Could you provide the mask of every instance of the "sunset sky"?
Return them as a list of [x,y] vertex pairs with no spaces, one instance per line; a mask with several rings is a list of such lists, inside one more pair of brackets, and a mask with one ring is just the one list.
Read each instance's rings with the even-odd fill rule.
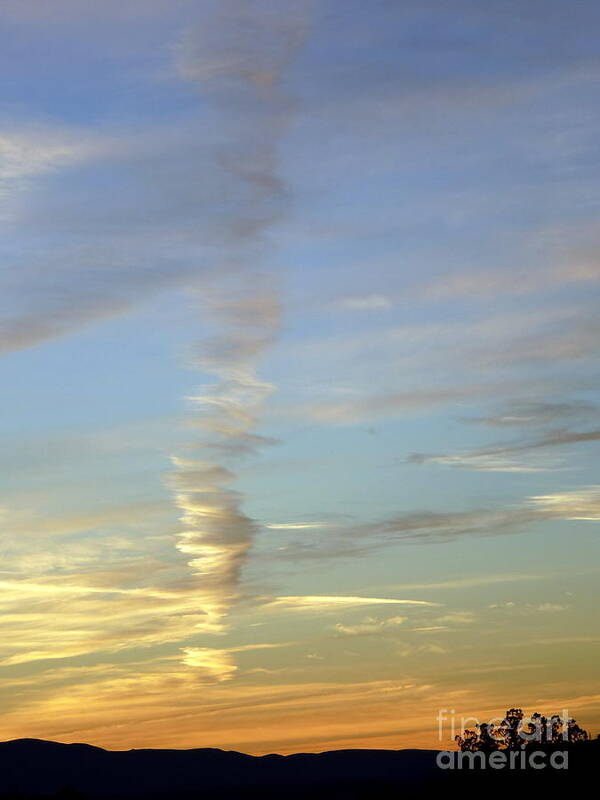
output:
[[0,739],[36,737],[115,748],[212,746],[258,753],[357,747],[438,747],[437,709],[488,719],[514,705],[551,714],[566,709],[595,734],[600,728],[598,592],[600,301],[600,4],[588,0],[4,0],[0,3],[0,221],[2,226],[0,280],[0,532]]

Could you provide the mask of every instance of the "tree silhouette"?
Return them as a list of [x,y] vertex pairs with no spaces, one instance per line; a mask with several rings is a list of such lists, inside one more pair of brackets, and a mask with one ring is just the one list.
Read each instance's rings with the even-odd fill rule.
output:
[[512,708],[507,711],[505,719],[502,723],[507,748],[515,748],[519,746],[520,734],[520,728],[524,715],[522,708]]
[[497,750],[508,750],[524,748],[534,744],[538,745],[581,742],[589,739],[589,733],[579,726],[574,718],[563,720],[558,714],[549,718],[537,712],[524,722],[525,716],[522,708],[510,708],[501,723],[495,726],[487,723],[481,723],[474,729],[465,729],[462,735],[454,737],[462,751],[480,751],[488,753]]

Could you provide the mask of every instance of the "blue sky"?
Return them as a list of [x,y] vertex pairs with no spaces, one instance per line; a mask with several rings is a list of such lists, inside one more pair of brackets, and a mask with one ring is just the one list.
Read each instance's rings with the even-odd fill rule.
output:
[[435,708],[456,705],[467,714],[502,711],[504,704],[566,705],[592,727],[600,714],[592,676],[597,643],[598,405],[598,320],[599,8],[594,2],[330,2],[76,1],[5,0],[2,7],[0,171],[0,220],[3,230],[0,276],[2,586],[5,633],[0,655],[8,706],[3,732],[119,746],[219,745],[257,752],[346,745],[433,744]]

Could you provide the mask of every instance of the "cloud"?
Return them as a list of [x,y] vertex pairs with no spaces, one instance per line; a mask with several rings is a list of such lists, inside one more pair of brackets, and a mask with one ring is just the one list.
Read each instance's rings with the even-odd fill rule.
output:
[[600,486],[593,486],[572,491],[531,497],[530,501],[538,510],[540,515],[552,518],[560,518],[568,520],[584,520],[595,521],[600,520]]
[[[202,285],[197,300],[216,333],[194,344],[190,367],[218,380],[187,399],[194,411],[193,422],[200,436],[192,445],[213,454],[213,461],[174,457],[175,472],[171,477],[176,506],[182,513],[177,547],[190,558],[189,565],[198,577],[198,604],[207,614],[207,630],[222,632],[224,619],[236,595],[242,568],[259,527],[243,510],[243,496],[232,487],[237,475],[224,464],[232,457],[253,451],[267,441],[255,433],[262,406],[275,387],[259,377],[259,363],[279,331],[282,309],[274,280],[260,276],[255,265],[264,261],[264,238],[271,225],[286,213],[287,190],[277,168],[278,147],[290,119],[292,106],[282,85],[284,71],[297,54],[306,34],[306,9],[302,3],[284,11],[263,0],[249,4],[238,0],[224,0],[197,25],[187,31],[177,50],[177,71],[209,100],[226,136],[213,152],[215,164],[225,178],[225,190],[232,185],[230,205],[220,219],[234,255],[229,275]],[[227,264],[226,253],[221,253],[221,261]]]
[[210,679],[219,682],[231,680],[239,669],[233,660],[236,653],[268,649],[275,649],[292,646],[297,642],[283,642],[281,643],[255,643],[218,649],[202,647],[191,647],[181,648],[184,654],[183,663],[196,669]]
[[334,629],[339,633],[351,636],[369,635],[396,628],[404,624],[408,618],[400,616],[396,616],[386,619],[379,619],[372,617],[368,617],[362,622],[352,625],[337,623]]
[[[31,735],[42,738],[66,741],[90,741],[110,749],[125,749],[130,746],[131,731],[137,731],[137,747],[222,747],[257,753],[288,752],[374,744],[383,735],[388,746],[399,738],[398,707],[401,711],[402,741],[414,743],[415,730],[429,736],[423,717],[443,706],[447,693],[428,682],[407,676],[399,680],[357,680],[344,682],[310,677],[318,665],[305,662],[302,666],[306,674],[293,681],[275,681],[272,674],[267,675],[265,683],[235,681],[231,680],[215,681],[208,692],[197,690],[202,686],[201,669],[178,664],[172,658],[137,664],[105,664],[95,667],[82,666],[74,673],[53,669],[41,677],[35,704],[15,708],[13,704],[3,706],[6,723],[15,736]],[[8,675],[4,682],[6,698],[23,688],[23,679]],[[360,718],[360,737],[357,742],[357,722]],[[290,715],[294,716],[296,724],[290,729]]]
[[100,156],[108,151],[108,143],[90,134],[45,126],[29,126],[12,129],[5,129],[0,136],[0,196],[13,191],[29,178]]
[[544,574],[516,574],[494,575],[482,575],[439,581],[411,584],[403,584],[393,588],[401,590],[411,589],[422,590],[459,589],[492,585],[497,584],[517,582],[523,582],[547,579],[554,577],[554,573]]
[[423,626],[415,628],[410,629],[411,632],[428,632],[426,633],[433,632],[444,631],[448,629],[447,626],[433,625],[431,626]]
[[489,297],[494,298],[504,294],[512,296],[547,293],[570,287],[584,286],[600,282],[600,261],[585,261],[577,263],[570,263],[540,268],[525,267],[521,269],[508,268],[500,269],[484,269],[468,272],[455,272],[445,275],[441,279],[431,281],[421,290],[429,299],[440,300],[452,300],[462,298],[472,299]]
[[[182,291],[203,282],[204,276],[247,270],[264,261],[264,238],[267,228],[286,214],[288,190],[278,175],[277,149],[294,110],[280,84],[282,72],[301,46],[307,24],[302,2],[284,13],[267,2],[249,4],[236,0],[227,0],[203,11],[200,22],[189,26],[176,51],[178,83],[196,87],[201,114],[190,110],[185,118],[148,125],[142,137],[135,127],[118,127],[111,119],[100,124],[106,140],[91,130],[54,130],[50,127],[20,126],[0,137],[4,166],[0,173],[0,211],[11,220],[10,234],[16,239],[0,276],[0,353],[36,346],[86,325],[128,312],[163,291]],[[21,203],[14,192],[15,183],[27,190],[27,203]],[[2,196],[3,180],[9,186]]]
[[0,590],[0,611],[4,621],[3,638],[0,644],[0,663],[7,667],[49,660],[56,661],[131,650],[166,646],[187,641],[209,625],[206,611],[198,607],[198,588],[191,578],[185,559],[174,550],[172,535],[175,521],[171,504],[163,502],[132,503],[51,517],[9,506],[1,522],[4,550]]
[[465,625],[472,624],[476,619],[474,612],[464,611],[451,611],[435,619],[437,620],[435,621],[444,625]]
[[59,517],[39,516],[34,513],[4,509],[4,519],[0,515],[0,529],[5,537],[29,535],[34,535],[37,541],[46,536],[64,536],[119,527],[133,527],[147,521],[148,517],[163,514],[169,510],[166,502],[156,501],[132,503],[115,506],[89,513],[64,515]]
[[562,604],[548,602],[536,604],[534,603],[519,603],[512,601],[491,604],[486,607],[493,610],[507,610],[513,613],[520,614],[555,613],[567,610],[570,606]]
[[327,424],[347,425],[425,413],[445,407],[461,418],[465,416],[465,405],[511,397],[514,404],[543,402],[547,396],[595,388],[593,366],[596,360],[599,329],[596,312],[588,302],[483,313],[481,307],[474,307],[460,318],[395,325],[379,325],[357,332],[346,332],[292,343],[290,349],[296,367],[307,379],[297,383],[294,403],[281,409],[282,414]]
[[433,512],[409,514],[375,523],[360,525],[346,532],[355,537],[378,536],[419,541],[452,539],[464,535],[491,535],[514,532],[524,525],[550,519],[577,520],[598,520],[600,513],[600,485],[561,493],[530,497],[520,506],[464,512],[438,513]]
[[199,371],[217,376],[218,382],[203,388],[188,400],[193,411],[192,424],[199,438],[190,444],[213,456],[213,461],[176,456],[172,460],[176,470],[169,478],[177,508],[183,513],[180,519],[183,528],[178,537],[178,549],[190,558],[189,565],[199,577],[198,601],[207,613],[207,628],[216,632],[221,629],[222,620],[235,596],[243,563],[260,526],[242,511],[243,497],[231,486],[237,475],[224,464],[233,457],[255,451],[261,439],[253,434],[262,405],[275,387],[258,377],[258,365],[265,350],[272,341],[279,326],[280,304],[274,292],[260,289],[260,280],[253,279],[254,287],[247,294],[241,277],[241,289],[218,293],[214,291],[204,298],[204,312],[216,325],[218,334],[195,345],[190,365]]
[[402,540],[418,542],[448,540],[467,535],[494,535],[513,532],[525,524],[538,520],[537,511],[525,506],[508,509],[489,509],[461,512],[425,512],[401,515],[376,522],[363,524],[350,529],[350,535],[356,540],[369,537],[389,542]]
[[[307,542],[303,540],[278,551],[278,556],[288,559],[314,558],[318,559],[352,557],[366,553],[372,554],[375,548],[389,546],[400,542],[427,544],[451,541],[463,537],[484,537],[522,533],[539,523],[551,520],[596,520],[600,518],[600,486],[591,486],[565,492],[529,497],[519,504],[506,508],[493,508],[456,512],[425,511],[402,514],[377,521],[363,523],[341,527],[339,532],[329,533],[325,540],[317,538]],[[298,605],[302,608],[302,598],[298,598]]]
[[255,0],[251,3],[245,3],[238,0],[221,0],[218,12],[188,32],[179,48],[178,69],[186,79],[209,85],[213,83],[234,89],[240,85],[248,84],[260,90],[273,88],[279,81],[303,42],[307,31],[307,4],[302,2],[289,9],[276,11],[270,2],[263,0]]
[[334,305],[341,310],[354,311],[387,310],[392,307],[392,303],[390,299],[384,295],[380,294],[370,294],[368,295],[363,295],[343,297],[337,300]]
[[562,402],[532,401],[520,401],[507,404],[504,409],[492,415],[480,417],[470,417],[463,418],[464,421],[483,424],[493,427],[505,427],[537,426],[575,417],[585,417],[597,414],[598,409],[594,404],[570,400]]
[[398,391],[366,395],[361,395],[340,401],[332,401],[312,403],[291,409],[291,414],[306,417],[318,423],[345,424],[353,424],[380,418],[400,416],[473,397],[478,395],[491,393],[491,388],[479,384],[437,388],[433,387],[408,391]]
[[279,523],[274,523],[264,524],[264,527],[271,530],[296,530],[315,529],[319,529],[330,526],[333,523],[321,521],[322,522],[301,522]]
[[548,433],[535,440],[525,442],[480,449],[463,454],[449,455],[431,455],[420,453],[414,453],[409,456],[408,462],[415,464],[436,464],[453,467],[483,471],[516,472],[537,472],[552,469],[552,465],[541,463],[517,461],[509,457],[516,454],[525,454],[545,448],[557,447],[565,445],[600,441],[600,430],[595,430],[579,432],[563,430]]
[[[208,229],[217,230],[213,218],[205,224],[198,219],[199,202],[192,213],[190,195],[186,209],[179,204],[192,190],[194,163],[188,169],[190,185],[184,185],[176,162],[189,160],[197,144],[187,131],[149,131],[142,142],[135,131],[105,128],[101,133],[82,128],[14,121],[0,138],[4,164],[0,172],[0,213],[6,222],[11,251],[0,273],[0,354],[35,346],[91,323],[122,314],[161,291],[182,288],[197,279],[207,267],[206,258],[209,248]],[[148,182],[154,171],[164,172],[162,201],[148,190]],[[166,218],[168,205],[179,205],[178,220]],[[215,168],[202,170],[207,180],[219,183]],[[189,246],[195,246],[196,259],[190,263]]]
[[558,468],[558,464],[545,462],[537,464],[533,462],[523,463],[513,459],[504,458],[490,454],[473,454],[445,456],[437,456],[418,453],[412,453],[407,460],[410,464],[437,464],[443,466],[489,472],[526,473],[531,473],[551,471]]
[[[53,577],[47,576],[44,581],[3,581],[0,608],[4,622],[4,633],[0,651],[0,663],[5,667],[43,661],[57,661],[112,653],[178,643],[190,638],[196,626],[202,623],[202,614],[198,612],[195,594],[189,591],[148,586],[141,588],[123,586],[125,575],[117,573],[109,586],[85,585],[86,574]],[[148,580],[148,572],[140,563],[136,580]]]
[[337,595],[331,596],[319,595],[317,596],[283,596],[277,597],[267,603],[267,606],[303,610],[334,610],[345,607],[355,607],[375,605],[387,605],[436,606],[441,604],[427,601],[403,599]]
[[197,597],[199,605],[207,615],[206,624],[208,630],[220,631],[221,619],[233,597],[241,568],[257,528],[253,520],[240,510],[240,497],[238,493],[228,488],[225,482],[231,480],[230,474],[223,470],[223,476],[201,482],[190,477],[202,472],[215,474],[216,470],[199,462],[194,462],[173,475],[170,483],[183,490],[175,494],[175,504],[183,513],[180,519],[183,529],[178,535],[177,548],[189,558],[189,565],[201,579]]
[[[0,602],[3,624],[0,661],[5,667],[49,660],[55,661],[167,645],[191,648],[192,659],[195,645],[190,640],[202,630],[216,630],[210,602],[225,602],[223,590],[231,587],[229,569],[238,567],[232,556],[239,542],[218,540],[210,557],[215,558],[214,584],[210,573],[201,581],[189,575],[185,564],[171,559],[169,538],[148,536],[135,529],[151,515],[147,506],[137,504],[130,510],[134,535],[115,542],[110,526],[127,524],[127,508],[102,513],[97,520],[53,521],[46,526],[43,560],[36,561],[40,538],[18,533],[6,542]],[[546,495],[536,495],[511,508],[455,513],[417,513],[344,528],[342,538],[315,544],[318,557],[353,555],[399,541],[437,542],[464,536],[481,536],[513,533],[547,520],[600,520],[600,487],[592,486]],[[440,607],[431,601],[384,596],[324,595],[296,595],[267,598],[261,607],[279,612],[332,612],[377,606],[423,608]],[[417,591],[539,579],[539,575],[485,576],[396,587]],[[221,668],[220,674],[233,674],[234,656],[249,646],[221,648],[229,652],[220,659],[196,653],[199,669]],[[193,482],[226,479],[224,467],[212,466],[193,475]],[[66,548],[62,537],[71,535],[82,526],[93,532],[81,541],[70,539]],[[230,535],[239,537],[240,521],[234,517]],[[9,508],[3,522],[10,532],[13,517]],[[35,533],[35,525],[26,523],[21,530]],[[216,503],[222,513],[221,496],[217,493]],[[215,524],[223,524],[219,513]],[[98,573],[99,560],[105,568]],[[556,610],[544,607],[540,612]]]
[[566,610],[568,606],[562,604],[550,603],[541,603],[537,608],[538,612],[549,613],[554,613],[554,612]]
[[[275,388],[259,376],[261,359],[277,337],[282,311],[276,281],[254,273],[266,269],[268,228],[287,214],[289,191],[278,172],[278,149],[294,109],[283,88],[283,73],[305,39],[307,17],[303,3],[284,13],[269,3],[224,2],[195,20],[175,50],[179,87],[197,92],[197,106],[183,118],[150,124],[142,131],[104,119],[90,129],[16,123],[0,136],[0,205],[9,225],[10,251],[0,274],[0,352],[7,353],[41,344],[90,323],[128,311],[161,291],[187,292],[199,319],[214,333],[190,349],[189,367],[216,380],[189,397],[191,440],[175,454],[170,484],[182,524],[173,549],[173,508],[157,502],[53,517],[9,509],[5,520],[7,552],[3,564],[2,609],[6,626],[0,661],[12,665],[186,642],[202,631],[221,632],[223,618],[237,594],[241,570],[259,527],[243,510],[244,496],[235,489],[236,460],[276,441],[257,432],[263,402]],[[3,11],[38,21],[46,16],[29,4],[12,4]],[[67,14],[72,25],[91,14],[71,15],[73,2],[59,4],[54,19]],[[110,3],[117,16],[137,22],[137,14]],[[37,441],[29,446],[35,459],[49,457]],[[67,447],[73,455],[89,449],[87,440]],[[63,460],[65,446],[58,442],[52,446]],[[151,1],[140,14],[160,5]]]

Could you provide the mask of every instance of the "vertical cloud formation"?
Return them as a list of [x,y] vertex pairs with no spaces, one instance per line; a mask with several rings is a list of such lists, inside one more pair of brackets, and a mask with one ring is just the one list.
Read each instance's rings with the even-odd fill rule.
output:
[[204,458],[174,457],[176,472],[170,477],[184,528],[179,535],[178,548],[190,557],[190,565],[201,577],[199,600],[207,619],[202,628],[215,633],[223,630],[223,620],[236,594],[241,569],[256,532],[256,523],[242,511],[243,497],[231,487],[236,475],[229,466],[232,460],[268,441],[254,433],[262,403],[274,388],[258,376],[259,360],[276,334],[280,318],[280,301],[259,274],[266,251],[264,233],[284,212],[287,192],[277,172],[277,149],[292,110],[281,84],[282,74],[304,40],[306,26],[303,7],[277,7],[268,2],[225,1],[196,28],[187,33],[178,51],[179,75],[196,83],[218,116],[224,139],[213,154],[227,190],[227,201],[218,212],[220,228],[227,234],[229,246],[223,264],[215,264],[210,286],[199,287],[203,309],[215,323],[216,335],[195,345],[192,367],[217,377],[217,381],[190,398],[194,408],[194,424],[202,434],[191,446],[202,451]]

